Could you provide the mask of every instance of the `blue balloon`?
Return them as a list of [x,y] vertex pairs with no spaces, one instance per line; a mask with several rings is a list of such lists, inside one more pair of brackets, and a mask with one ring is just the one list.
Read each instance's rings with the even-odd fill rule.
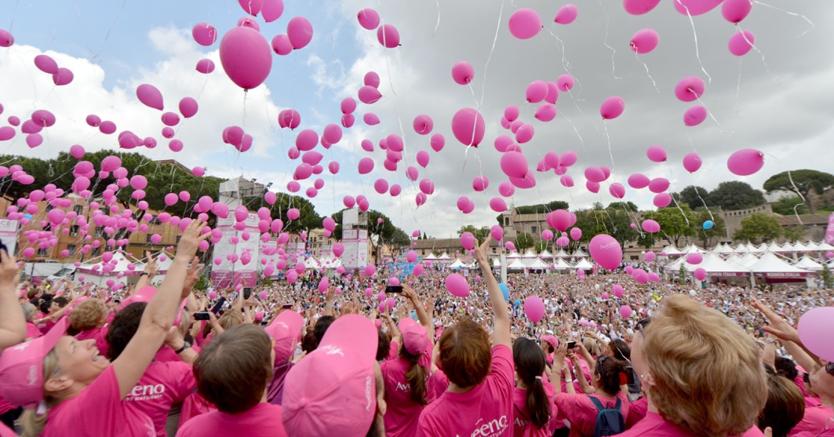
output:
[[706,220],[705,222],[704,220],[703,226],[702,224],[704,230],[709,230],[713,228],[714,226],[714,222],[711,220]]
[[500,284],[499,282],[499,287],[505,300],[505,301],[509,301],[510,296],[509,295],[510,292],[508,287],[505,283],[501,282]]
[[517,307],[522,305],[522,303],[520,299],[516,299],[514,303],[514,307],[515,306]]

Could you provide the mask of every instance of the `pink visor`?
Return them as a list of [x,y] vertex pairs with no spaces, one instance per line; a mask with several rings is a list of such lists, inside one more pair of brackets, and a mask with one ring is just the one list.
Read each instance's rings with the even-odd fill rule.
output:
[[284,310],[265,328],[265,332],[273,339],[275,352],[275,364],[284,363],[288,361],[292,358],[295,347],[301,335],[301,331],[304,321],[301,315],[294,311],[290,310]]
[[17,406],[24,406],[34,404],[43,399],[44,370],[43,363],[46,356],[55,346],[67,329],[67,318],[63,317],[45,335],[6,349],[0,355],[0,397]]
[[317,349],[308,355],[290,369],[285,379],[282,406],[282,420],[288,435],[301,436],[314,436],[333,435],[346,436],[365,435],[370,427],[376,411],[376,393],[374,367],[378,336],[373,322],[363,316],[352,314],[341,316],[331,324]]

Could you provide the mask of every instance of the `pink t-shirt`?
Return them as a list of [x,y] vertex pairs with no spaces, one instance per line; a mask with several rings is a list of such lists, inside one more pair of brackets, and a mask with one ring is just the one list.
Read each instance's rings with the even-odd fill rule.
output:
[[266,403],[259,403],[254,407],[242,413],[232,414],[216,411],[196,416],[181,426],[175,437],[194,437],[223,435],[239,437],[286,437],[287,434],[282,423],[281,406]]
[[803,432],[807,432],[810,435],[815,435],[829,427],[834,427],[834,411],[829,407],[822,404],[819,399],[812,397],[805,397],[805,409],[803,419],[787,434],[792,437],[802,435]]
[[49,410],[43,437],[60,437],[70,435],[77,437],[92,437],[107,436],[130,437],[156,437],[156,432],[152,420],[146,415],[132,409],[127,408],[126,403],[120,399],[119,386],[112,364],[88,386],[75,397],[65,401]]
[[26,338],[28,339],[32,339],[40,337],[42,334],[39,328],[34,324],[30,322],[26,322]]
[[158,437],[166,437],[165,427],[168,414],[173,405],[182,403],[184,399],[196,389],[196,382],[193,375],[192,366],[183,362],[161,362],[155,361],[150,364],[137,384],[124,399],[129,409],[135,410],[146,415],[152,419]]
[[75,335],[75,338],[80,341],[91,339],[95,340],[96,346],[100,355],[107,356],[109,345],[105,338],[108,331],[107,325],[103,326],[83,331]]
[[627,428],[629,428],[640,421],[646,416],[648,409],[648,400],[645,396],[636,400],[630,404],[629,411],[625,419],[625,423]]
[[511,349],[504,345],[495,345],[492,349],[491,369],[484,382],[464,393],[445,392],[437,400],[425,407],[419,418],[417,436],[468,436],[487,437],[510,436],[512,432],[513,412],[512,398],[514,386],[514,371]]
[[[407,380],[406,375],[411,365],[408,361],[400,357],[382,362],[381,367],[385,388],[385,398],[387,409],[384,418],[386,436],[391,437],[410,437],[416,435],[418,420],[425,406],[416,402],[411,399],[411,387]],[[448,386],[448,381],[442,373],[438,371],[429,376],[427,383],[427,402],[431,402],[442,394]]]
[[555,427],[551,426],[554,421],[556,413],[555,406],[553,402],[554,395],[552,386],[549,381],[543,379],[544,390],[547,397],[550,408],[550,421],[541,428],[530,422],[526,405],[527,389],[515,387],[513,395],[513,401],[514,407],[513,414],[514,418],[513,425],[513,437],[546,437],[552,435]]
[[[633,427],[623,433],[617,434],[618,437],[696,437],[696,435],[685,430],[672,423],[666,421],[657,413],[649,411],[643,420],[639,422]],[[754,425],[747,431],[740,436],[742,437],[763,437],[762,432]]]
[[4,424],[0,423],[0,437],[17,437],[17,434],[12,430],[6,427]]
[[[596,397],[605,407],[612,407],[616,404],[616,400],[610,399],[606,396],[598,395],[558,393],[554,399],[558,412],[558,417],[566,419],[571,423],[571,427],[570,436],[582,437],[593,436],[596,425],[596,419],[598,414],[598,410],[591,400],[590,396]],[[624,419],[628,416],[630,405],[626,393],[620,392],[617,396],[621,402],[620,410]]]

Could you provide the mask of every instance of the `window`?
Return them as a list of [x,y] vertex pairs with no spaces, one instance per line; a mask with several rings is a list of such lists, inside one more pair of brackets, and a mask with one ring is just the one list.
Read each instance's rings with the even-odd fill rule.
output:
[[78,225],[74,225],[70,227],[70,235],[74,237],[78,235],[79,226]]
[[531,232],[532,234],[536,234],[537,232],[537,226],[531,226]]
[[37,252],[37,256],[41,257],[45,257],[48,256],[48,249],[46,248],[40,248]]
[[73,211],[78,215],[81,215],[83,210],[83,209],[82,205],[76,205],[73,207]]
[[75,254],[77,249],[76,245],[72,244],[68,244],[67,246],[67,250],[70,256]]

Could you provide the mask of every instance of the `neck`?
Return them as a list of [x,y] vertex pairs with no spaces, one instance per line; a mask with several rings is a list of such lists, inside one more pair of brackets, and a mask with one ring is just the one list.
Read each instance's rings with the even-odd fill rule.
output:
[[458,386],[454,383],[450,382],[447,391],[454,393],[463,393],[467,392],[473,388],[475,386],[465,387],[460,387]]

